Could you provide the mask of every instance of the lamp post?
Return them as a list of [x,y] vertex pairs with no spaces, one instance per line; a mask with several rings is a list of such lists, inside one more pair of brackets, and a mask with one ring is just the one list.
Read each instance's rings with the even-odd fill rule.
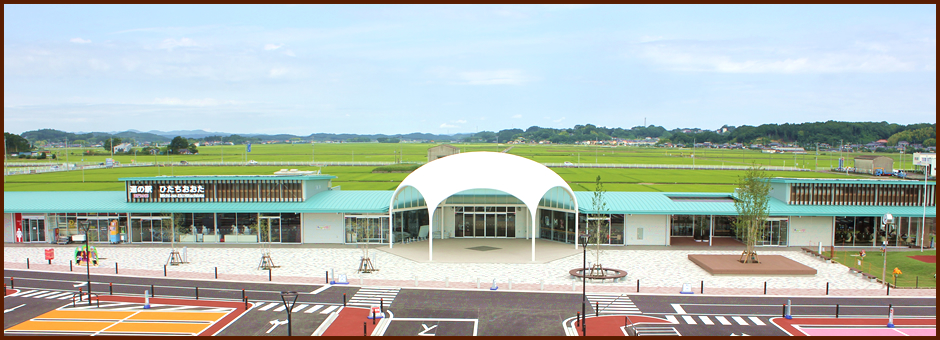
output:
[[886,264],[887,250],[886,245],[887,247],[888,226],[894,223],[894,219],[891,213],[887,213],[883,216],[882,223],[884,226],[885,237],[883,240],[883,265],[882,278],[883,282],[887,285],[886,275],[885,277],[886,271]]
[[580,236],[583,250],[583,256],[582,277],[583,281],[582,286],[583,290],[582,295],[582,320],[581,324],[582,328],[582,335],[586,337],[586,327],[585,323],[586,317],[586,277],[587,273],[586,262],[586,249],[587,245],[588,235],[585,233]]
[[86,274],[86,280],[88,295],[88,302],[90,307],[92,305],[91,300],[90,268],[91,256],[88,236],[89,223],[87,220],[80,222],[80,227],[81,227],[85,237]]
[[297,291],[282,291],[280,294],[288,315],[287,322],[288,320],[288,336],[292,336],[291,325],[291,317],[292,309],[294,306],[298,297]]

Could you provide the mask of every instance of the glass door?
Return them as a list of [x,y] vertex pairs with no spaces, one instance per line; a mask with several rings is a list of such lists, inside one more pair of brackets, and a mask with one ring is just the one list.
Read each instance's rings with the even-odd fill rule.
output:
[[40,219],[29,219],[24,221],[23,225],[28,226],[28,232],[24,234],[24,238],[23,242],[45,242],[45,227],[44,220]]
[[474,217],[474,237],[483,237],[485,234],[485,215],[483,214],[475,214]]
[[[485,224],[485,237],[496,237],[496,218],[494,213],[488,213],[484,215],[486,219]],[[494,209],[491,207],[487,207],[487,211]]]
[[505,213],[500,213],[496,215],[496,237],[507,237],[507,222]]
[[[261,226],[259,232],[261,242],[277,243],[281,243],[281,238],[280,217],[266,216],[261,216]],[[364,219],[357,219],[357,223],[362,223]]]

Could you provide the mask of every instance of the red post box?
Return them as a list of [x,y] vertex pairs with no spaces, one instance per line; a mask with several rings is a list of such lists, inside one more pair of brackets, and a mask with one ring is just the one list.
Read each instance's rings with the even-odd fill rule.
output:
[[51,264],[51,260],[54,259],[54,249],[45,249],[45,259],[49,262],[47,263]]

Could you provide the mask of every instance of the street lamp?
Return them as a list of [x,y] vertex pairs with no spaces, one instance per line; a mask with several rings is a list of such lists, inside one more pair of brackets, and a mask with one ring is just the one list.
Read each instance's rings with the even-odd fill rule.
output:
[[86,275],[87,281],[88,301],[90,307],[92,305],[91,300],[90,268],[91,255],[88,236],[89,222],[86,220],[80,222],[80,226],[85,237],[85,249]]
[[582,335],[586,337],[586,303],[587,305],[586,296],[586,277],[587,273],[586,262],[586,250],[588,237],[587,233],[580,235],[583,252],[582,281],[583,281],[582,286],[583,290],[582,295],[582,319],[581,323],[582,329]]
[[279,294],[281,294],[282,301],[286,309],[288,317],[287,319],[288,323],[288,336],[292,336],[291,327],[291,317],[292,309],[296,302],[298,295],[296,291],[283,291]]
[[894,220],[892,214],[886,213],[882,219],[882,223],[884,227],[884,231],[885,235],[883,239],[883,265],[882,278],[883,282],[887,285],[886,274],[886,259],[888,230],[889,225],[893,224]]

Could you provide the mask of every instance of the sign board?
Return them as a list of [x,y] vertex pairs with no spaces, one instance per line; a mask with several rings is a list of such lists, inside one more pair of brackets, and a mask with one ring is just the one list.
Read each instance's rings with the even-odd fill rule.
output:
[[15,232],[14,237],[15,237],[14,241],[18,243],[24,242],[23,241],[23,235],[22,218],[22,214],[18,213],[14,213],[15,223]]
[[45,259],[48,260],[53,260],[54,258],[54,249],[45,249]]
[[682,288],[683,289],[679,292],[682,294],[693,294],[692,289],[692,285],[689,283],[683,283]]

